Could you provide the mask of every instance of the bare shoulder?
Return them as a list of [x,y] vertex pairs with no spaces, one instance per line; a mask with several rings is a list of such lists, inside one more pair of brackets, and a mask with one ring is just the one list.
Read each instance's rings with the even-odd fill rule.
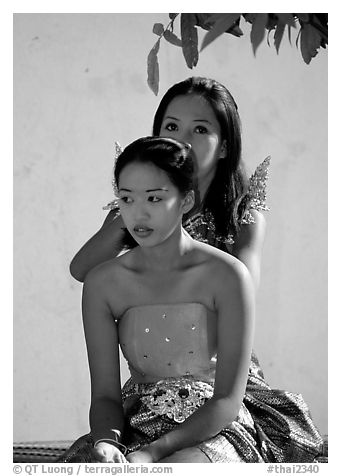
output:
[[[213,306],[217,312],[224,316],[231,315],[232,310],[240,309],[254,297],[254,286],[251,274],[246,265],[239,259],[225,252],[205,244],[200,244],[200,252],[206,257],[205,264],[205,269],[200,278],[200,282],[203,286],[204,293],[211,297]],[[225,312],[228,307],[229,313]]]
[[255,209],[250,209],[249,211],[254,220],[254,222],[250,225],[253,225],[258,228],[261,227],[265,227],[266,225],[266,219],[264,213]]
[[250,213],[253,219],[253,222],[246,224],[241,225],[240,229],[235,239],[235,244],[234,248],[236,248],[257,242],[261,245],[264,239],[265,232],[266,226],[266,220],[264,215],[262,212],[252,209],[251,208]]
[[196,242],[195,246],[203,261],[206,268],[205,277],[210,276],[210,281],[214,286],[218,283],[231,283],[242,280],[250,280],[250,274],[247,268],[239,259],[232,255],[205,243]]
[[127,253],[114,258],[99,264],[89,271],[85,278],[84,285],[90,287],[97,289],[103,295],[105,296],[107,289],[112,295],[113,289],[117,290],[124,286],[125,276],[125,271],[127,267],[127,256],[130,252]]

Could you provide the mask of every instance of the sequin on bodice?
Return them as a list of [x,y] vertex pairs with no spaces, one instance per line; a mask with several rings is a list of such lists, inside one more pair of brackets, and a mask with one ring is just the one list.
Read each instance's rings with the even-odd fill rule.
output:
[[192,375],[210,381],[214,380],[216,359],[216,315],[202,304],[198,303],[182,303],[178,304],[166,304],[144,305],[130,308],[124,313],[119,321],[119,338],[122,351],[128,363],[131,375],[135,382],[149,382],[156,381],[162,378],[175,377]]

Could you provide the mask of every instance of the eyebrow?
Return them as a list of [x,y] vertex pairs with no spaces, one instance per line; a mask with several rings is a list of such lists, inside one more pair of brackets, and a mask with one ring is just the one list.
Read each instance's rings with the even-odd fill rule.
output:
[[[154,189],[149,189],[144,191],[147,193],[159,191],[163,191],[167,192],[169,190],[165,188],[156,188]],[[128,192],[132,192],[132,190],[124,188],[122,188],[117,191],[121,192],[123,191]]]
[[[194,119],[193,123],[194,122],[203,122],[205,123],[212,124],[209,120],[205,119]],[[172,116],[167,116],[163,119],[170,119],[178,121],[179,121],[181,120],[177,118]]]

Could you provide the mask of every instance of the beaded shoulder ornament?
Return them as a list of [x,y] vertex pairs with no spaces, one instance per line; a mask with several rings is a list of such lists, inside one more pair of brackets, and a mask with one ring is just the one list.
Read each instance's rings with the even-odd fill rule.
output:
[[[268,211],[269,207],[266,204],[266,186],[268,178],[268,173],[271,157],[268,156],[257,166],[253,174],[250,176],[247,195],[248,199],[245,211],[241,221],[241,225],[250,224],[256,222],[250,210],[264,211]],[[227,236],[219,235],[215,234],[215,225],[212,213],[208,211],[203,212],[199,212],[185,221],[183,225],[187,232],[196,240],[210,244],[220,248],[225,246],[234,244],[234,237],[232,233]],[[120,214],[117,198],[102,207],[105,210],[110,210],[114,212],[114,219]],[[119,143],[115,141],[114,166],[118,156],[122,153],[123,149]],[[116,197],[117,191],[114,177],[112,177],[112,185]]]

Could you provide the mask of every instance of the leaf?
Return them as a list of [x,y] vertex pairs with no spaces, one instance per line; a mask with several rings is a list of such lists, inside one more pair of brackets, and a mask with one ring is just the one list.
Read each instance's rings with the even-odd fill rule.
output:
[[159,51],[160,39],[159,39],[151,50],[148,56],[147,61],[147,81],[148,85],[151,89],[156,96],[159,90],[159,67],[157,55],[158,51]]
[[228,33],[232,34],[234,36],[239,37],[243,36],[244,33],[243,32],[239,26],[239,25],[236,24],[236,25],[232,27],[233,28],[229,30]]
[[[217,19],[217,17],[219,17],[223,14],[208,14],[196,13],[196,15],[197,23],[196,21],[197,26],[209,31],[213,26]],[[234,36],[238,37],[243,36],[243,32],[239,26],[240,21],[240,17],[235,23],[226,33],[232,34]]]
[[207,13],[196,13],[196,25],[206,30],[210,30],[214,21],[212,24],[212,16],[215,14]]
[[163,24],[159,23],[155,23],[153,27],[153,33],[159,36],[161,36],[164,32],[164,28]]
[[252,13],[245,13],[247,14],[243,14],[243,16],[246,22],[250,23],[254,23],[253,22],[255,18],[256,14]]
[[285,26],[288,25],[288,36],[290,44],[291,44],[291,27],[296,28],[296,24],[295,17],[293,14],[289,13],[277,13],[276,15],[278,19],[278,22],[276,30],[274,37],[274,41],[277,53],[278,55],[280,44],[282,40],[285,29]]
[[302,27],[301,27],[298,33],[296,40],[296,48],[298,48],[298,44],[300,36],[302,31]]
[[280,43],[281,43],[286,25],[282,23],[278,23],[274,36],[274,42],[277,53],[278,55],[279,51]]
[[296,27],[295,19],[293,14],[289,13],[276,13],[276,15],[278,18],[278,23],[280,23],[284,25],[289,25],[293,27]]
[[256,54],[256,51],[261,42],[263,41],[265,32],[265,27],[267,23],[268,18],[268,14],[266,13],[257,13],[252,24],[251,35],[250,34],[254,55]]
[[171,13],[170,12],[169,17],[171,20],[170,24],[167,26],[170,26],[170,29],[172,33],[174,30],[174,21],[179,14],[180,13]]
[[216,21],[215,22],[211,29],[205,36],[202,43],[200,51],[201,51],[212,42],[219,36],[229,30],[239,18],[241,14],[239,13],[227,13],[225,14],[215,14],[210,17],[210,22],[212,19]]
[[288,26],[288,37],[290,45],[291,45],[291,28],[289,24]]
[[290,23],[288,23],[288,37],[290,45],[291,45],[291,28],[293,28],[291,27],[296,28],[296,25],[295,16],[293,16],[294,22],[292,26]]
[[168,30],[165,30],[163,35],[166,40],[170,43],[176,46],[182,46],[182,42],[175,34]]
[[309,13],[296,13],[296,15],[299,19],[301,22],[305,23],[309,22]]
[[278,21],[278,17],[273,14],[269,14],[268,16],[268,20],[266,25],[266,29],[270,31],[271,30],[275,30],[276,26],[277,28]]
[[182,49],[184,57],[186,61],[187,66],[191,69],[197,64],[198,60],[198,35],[197,30],[195,26],[196,22],[196,18],[195,14],[189,13],[182,13],[180,23],[181,31]]
[[[312,18],[311,18],[309,23],[316,28],[319,32],[323,41],[321,41],[321,46],[324,47],[327,43],[328,45],[328,17],[324,18],[322,14],[312,14]],[[321,22],[324,21],[324,23]]]
[[301,30],[300,43],[301,53],[304,60],[306,64],[309,64],[312,58],[316,56],[318,52],[318,49],[321,45],[321,36],[317,29],[309,24],[303,24]]

